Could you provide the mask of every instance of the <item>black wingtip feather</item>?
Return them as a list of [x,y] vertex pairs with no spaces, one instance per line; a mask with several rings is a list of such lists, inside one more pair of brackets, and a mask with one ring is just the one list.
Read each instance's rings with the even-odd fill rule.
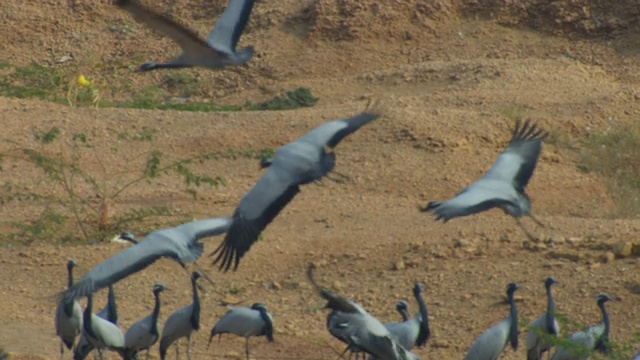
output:
[[512,136],[512,141],[528,141],[543,140],[549,135],[547,131],[538,128],[537,124],[532,124],[530,120],[526,120],[524,123],[520,120],[517,120]]

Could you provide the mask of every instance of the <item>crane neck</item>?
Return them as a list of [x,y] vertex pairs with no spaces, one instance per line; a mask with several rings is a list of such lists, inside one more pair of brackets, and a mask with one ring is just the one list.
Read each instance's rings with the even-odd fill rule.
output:
[[96,338],[92,328],[92,317],[93,301],[92,294],[88,294],[87,297],[87,304],[83,314],[83,328],[87,335],[93,338]]
[[516,306],[514,297],[514,293],[512,290],[508,295],[510,306],[510,311],[509,318],[510,320],[509,339],[511,346],[514,350],[517,350],[518,344],[518,319]]
[[600,302],[598,305],[601,311],[602,315],[602,319],[604,326],[604,332],[602,336],[602,340],[605,342],[605,346],[606,348],[606,343],[609,339],[610,323],[607,311],[604,302]]
[[416,346],[421,347],[426,343],[430,336],[430,332],[428,316],[427,308],[425,303],[420,294],[417,290],[415,293],[415,297],[419,307],[420,327],[417,339],[416,340]]
[[200,304],[197,286],[196,283],[197,279],[192,277],[192,290],[193,294],[192,313],[190,319],[191,324],[194,330],[199,330],[200,326]]
[[273,342],[274,341],[273,334],[273,326],[272,319],[269,315],[265,309],[261,309],[259,310],[258,310],[261,317],[265,324],[264,328],[263,330],[264,334],[269,342]]
[[116,325],[118,321],[117,308],[115,296],[115,293],[111,284],[108,288],[108,292],[107,315],[107,320]]
[[158,320],[160,309],[160,291],[155,291],[154,294],[155,299],[155,303],[153,311],[151,315],[151,326],[150,330],[151,334],[155,336],[159,336],[158,331]]
[[409,318],[407,311],[404,309],[399,309],[398,311],[400,314],[402,318],[402,322],[406,322]]
[[69,265],[68,268],[68,288],[71,288],[74,282],[73,273],[73,265]]
[[548,302],[547,304],[546,321],[547,329],[548,333],[556,334],[556,330],[554,326],[555,314],[554,303],[552,295],[551,284],[546,287],[547,298]]

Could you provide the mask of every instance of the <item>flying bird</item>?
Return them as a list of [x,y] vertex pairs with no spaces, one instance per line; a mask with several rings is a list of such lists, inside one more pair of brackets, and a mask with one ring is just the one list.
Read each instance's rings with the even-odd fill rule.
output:
[[225,333],[234,334],[246,338],[245,349],[246,359],[249,360],[250,355],[249,348],[249,338],[253,336],[265,336],[269,342],[273,342],[273,318],[264,304],[260,303],[255,303],[250,307],[232,307],[214,326],[211,331],[209,342],[209,346],[215,334],[220,336]]
[[558,336],[560,330],[559,325],[555,317],[555,311],[551,288],[552,285],[557,283],[557,280],[551,276],[545,280],[545,286],[547,297],[547,311],[542,315],[536,319],[531,321],[529,325],[529,329],[526,336],[527,356],[527,360],[540,360],[545,352],[550,351],[553,346],[549,338]]
[[331,335],[348,345],[344,352],[354,349],[368,354],[377,359],[392,360],[414,360],[419,359],[416,355],[406,350],[381,322],[371,315],[358,304],[324,289],[317,285],[313,278],[314,265],[310,265],[307,272],[308,279],[324,299],[328,301],[325,307],[332,310],[327,318],[327,328]]
[[510,343],[514,351],[518,348],[518,319],[514,296],[515,291],[519,288],[519,284],[511,283],[507,285],[506,291],[510,305],[509,316],[485,332],[473,343],[464,359],[465,360],[496,360],[506,347]]
[[[81,334],[83,321],[82,310],[78,302],[73,299],[60,299],[56,308],[54,321],[55,323],[56,335],[61,338],[60,349],[60,358],[62,359],[65,347],[70,350],[73,348],[76,337]],[[74,283],[73,274],[73,269],[77,264],[76,260],[71,259],[67,261],[68,283],[68,288],[72,287]]]
[[166,68],[200,67],[218,70],[230,65],[240,65],[249,61],[254,53],[254,48],[249,46],[236,51],[236,46],[249,19],[255,0],[230,0],[229,5],[215,24],[206,41],[202,40],[198,35],[191,30],[156,12],[134,0],[118,0],[116,4],[131,14],[136,20],[145,24],[165,36],[169,37],[181,47],[182,53],[177,57],[165,63],[160,63],[149,61],[141,65],[136,71],[140,72]]
[[168,258],[177,262],[186,270],[186,264],[195,262],[202,254],[205,245],[197,241],[203,238],[221,234],[228,230],[231,223],[231,217],[223,217],[200,220],[186,223],[175,227],[158,230],[148,234],[144,240],[120,252],[96,266],[79,281],[59,295],[66,300],[82,297],[113,284],[122,279],[146,268],[162,257]]
[[559,346],[551,358],[551,360],[585,360],[590,356],[593,351],[597,351],[603,354],[608,354],[610,350],[609,339],[610,324],[608,314],[605,307],[605,302],[613,300],[608,294],[599,294],[596,298],[598,306],[602,315],[602,322],[594,326],[588,328],[584,330],[573,333],[567,340],[571,346]]
[[326,148],[334,149],[343,139],[363,126],[378,118],[379,114],[374,112],[365,112],[350,118],[330,121],[312,130],[300,138],[277,149],[273,158],[263,160],[260,164],[268,169],[256,184],[241,200],[233,215],[233,221],[223,242],[211,255],[219,254],[214,260],[214,264],[220,262],[220,268],[227,272],[232,265],[235,271],[238,267],[239,262],[265,228],[296,195],[300,190],[300,186],[320,179],[332,171],[335,166],[336,158],[334,152],[328,152]]
[[443,202],[431,201],[421,211],[426,212],[431,211],[435,212],[436,219],[446,222],[453,218],[465,216],[477,213],[496,207],[500,208],[507,214],[511,215],[529,238],[533,238],[520,221],[520,217],[527,215],[533,219],[539,226],[544,227],[542,223],[535,218],[531,212],[531,200],[524,190],[534,172],[541,150],[542,142],[549,134],[527,120],[523,125],[519,120],[514,129],[510,143],[507,147],[498,157],[496,161],[484,176],[458,193],[453,198]]

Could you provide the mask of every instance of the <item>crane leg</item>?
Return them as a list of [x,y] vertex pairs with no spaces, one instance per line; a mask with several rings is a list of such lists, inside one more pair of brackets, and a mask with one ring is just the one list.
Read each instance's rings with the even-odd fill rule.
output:
[[179,344],[177,340],[175,345],[176,353],[176,360],[179,360]]
[[187,360],[190,360],[191,349],[190,348],[190,335],[188,335],[187,338]]
[[246,360],[249,360],[250,353],[249,346],[249,339],[247,336],[245,346]]
[[61,340],[60,345],[60,360],[64,359],[63,358],[63,354],[64,350],[63,346],[63,342]]
[[147,348],[146,355],[146,360],[149,360],[149,356],[150,348]]
[[529,215],[534,222],[539,226],[543,228],[547,227],[546,226],[536,218],[533,214],[529,214]]
[[523,231],[530,241],[534,241],[534,238],[526,229],[521,222],[519,218],[515,218],[515,219],[517,223]]

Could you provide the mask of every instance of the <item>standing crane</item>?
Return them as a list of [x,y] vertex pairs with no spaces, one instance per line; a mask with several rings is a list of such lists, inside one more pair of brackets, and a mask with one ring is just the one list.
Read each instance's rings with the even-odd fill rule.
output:
[[551,288],[552,285],[557,283],[557,280],[551,276],[545,280],[545,285],[547,297],[547,311],[542,315],[536,319],[530,322],[528,331],[526,336],[527,356],[527,360],[540,360],[544,352],[550,351],[553,345],[549,338],[558,336],[560,329],[559,325],[555,318],[555,311]]
[[598,294],[596,298],[597,303],[602,315],[602,322],[594,326],[588,328],[584,330],[573,333],[567,340],[571,346],[559,346],[551,358],[551,360],[585,360],[590,356],[592,352],[597,351],[606,355],[609,351],[609,338],[610,324],[608,314],[605,307],[605,302],[613,300],[608,294]]
[[[200,303],[197,285],[197,280],[202,276],[200,272],[196,271],[191,274],[191,282],[193,298],[192,303],[176,311],[170,315],[165,324],[160,340],[160,356],[161,360],[165,359],[168,348],[177,340],[184,337],[187,337],[187,359],[190,360],[191,332],[200,330]],[[176,344],[176,354],[178,357],[178,347]]]
[[515,283],[509,283],[506,288],[506,292],[510,306],[509,316],[482,334],[472,345],[464,359],[465,360],[496,360],[504,350],[509,342],[514,351],[518,348],[518,319],[514,296],[515,291],[521,287]]
[[[82,316],[82,309],[78,303],[78,302],[73,299],[60,299],[56,308],[54,322],[57,336],[61,338],[60,349],[60,359],[63,359],[64,347],[70,350],[73,348],[76,337],[82,332],[83,317]],[[73,268],[78,264],[73,258],[67,261],[68,283],[68,288],[70,288],[74,285]]]
[[255,303],[250,307],[232,307],[227,312],[214,326],[211,331],[209,342],[209,346],[214,336],[228,333],[240,336],[245,338],[245,349],[246,359],[249,360],[250,353],[249,350],[249,338],[253,336],[265,336],[269,342],[273,342],[273,318],[266,307],[263,303]]
[[137,357],[138,351],[145,349],[147,360],[149,359],[149,350],[159,339],[161,330],[161,326],[159,322],[160,304],[160,293],[168,289],[162,284],[155,284],[152,289],[154,294],[155,304],[152,313],[148,316],[138,321],[129,327],[125,334],[125,350],[128,354],[128,356]]

